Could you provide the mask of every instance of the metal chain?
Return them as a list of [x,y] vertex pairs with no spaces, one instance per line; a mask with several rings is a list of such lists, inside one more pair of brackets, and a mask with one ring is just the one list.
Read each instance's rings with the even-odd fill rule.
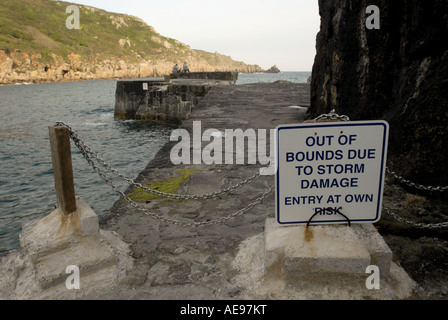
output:
[[[136,209],[151,217],[161,221],[185,227],[190,226],[201,226],[219,224],[231,219],[233,219],[246,212],[267,198],[275,187],[270,185],[269,189],[248,206],[220,219],[201,222],[185,222],[161,216],[142,208],[134,201],[128,197],[114,185],[112,181],[99,169],[91,158],[92,157],[99,163],[115,175],[135,187],[146,191],[152,194],[173,199],[189,200],[192,199],[210,199],[237,189],[251,182],[263,174],[259,172],[235,185],[217,192],[200,194],[201,195],[183,195],[166,193],[146,187],[126,177],[115,169],[101,158],[87,145],[71,127],[62,122],[56,122],[56,126],[64,126],[69,130],[69,134],[73,141],[84,157],[94,170],[117,194]],[[417,223],[401,217],[383,205],[383,209],[391,216],[397,220],[404,223],[413,225],[414,227],[431,229],[447,227],[448,222],[433,224]],[[438,187],[420,185],[405,179],[386,167],[386,171],[401,182],[413,187],[424,190],[433,191],[446,191],[448,187],[436,186]],[[333,110],[328,114],[323,114],[314,120],[323,119],[338,119],[344,121],[349,121],[348,116],[338,116]]]
[[184,227],[199,226],[206,226],[223,223],[229,220],[234,219],[248,211],[268,197],[275,187],[270,185],[269,189],[254,201],[246,206],[246,207],[235,212],[229,215],[215,220],[203,221],[198,222],[196,221],[190,222],[186,222],[161,216],[149,211],[146,209],[141,207],[133,200],[126,196],[123,197],[126,202],[127,202],[139,211],[151,217],[164,222]]
[[393,212],[388,208],[383,205],[383,209],[391,216],[398,221],[407,224],[409,224],[417,228],[424,229],[434,229],[448,227],[448,222],[434,223],[435,224],[427,223],[419,223],[412,221],[406,219]]
[[81,140],[74,130],[62,122],[57,122],[55,126],[64,126],[68,128],[70,136],[87,161],[97,173],[112,189],[115,192],[123,199],[139,211],[155,219],[168,223],[184,227],[195,226],[203,226],[223,223],[231,219],[233,219],[241,215],[263,201],[273,190],[275,186],[270,186],[266,192],[245,207],[229,215],[219,219],[199,222],[186,222],[161,216],[144,208],[140,207],[138,203],[131,199],[118,189],[113,183],[96,165],[89,155],[91,155],[108,169],[116,175],[135,186],[149,191],[154,194],[176,199],[204,199],[213,198],[223,193],[232,191],[243,186],[243,185],[252,181],[262,173],[258,173],[236,185],[220,191],[209,194],[185,196],[164,193],[144,187],[140,183],[135,183],[132,179],[128,179],[107,164]]
[[[448,227],[448,222],[434,223],[436,224],[426,223],[419,223],[412,221],[406,219],[393,212],[388,208],[383,205],[383,209],[391,216],[398,221],[407,224],[411,225],[417,228],[426,229],[436,229],[441,228]],[[442,187],[444,186],[427,186],[415,183],[400,176],[388,167],[386,167],[386,172],[391,175],[401,183],[405,184],[409,186],[420,190],[429,191],[433,191],[442,192],[448,190],[448,186]]]
[[139,211],[155,219],[168,223],[184,227],[197,226],[203,226],[217,224],[222,223],[228,220],[233,219],[242,214],[246,212],[267,198],[274,188],[274,186],[270,186],[268,190],[254,201],[248,205],[244,208],[237,211],[225,217],[215,220],[206,221],[200,222],[195,221],[193,222],[186,222],[178,220],[165,217],[149,211],[145,208],[140,207],[135,201],[131,199],[127,196],[115,186],[111,180],[95,165],[93,161],[88,155],[84,154],[85,157],[88,162],[105,182],[108,185],[123,199],[132,206]]
[[386,167],[386,172],[388,173],[398,180],[398,181],[407,185],[414,188],[427,191],[435,191],[442,192],[448,190],[448,186],[427,186],[415,183],[411,181],[404,178],[405,177],[400,176],[389,168],[390,167]]
[[338,115],[335,111],[335,109],[333,109],[327,114],[322,114],[313,120],[316,120],[314,121],[325,120],[335,120],[348,121],[350,120],[348,116],[344,115]]
[[[225,193],[228,193],[240,188],[249,183],[250,183],[263,174],[262,172],[258,172],[244,180],[241,181],[235,185],[220,190],[216,192],[193,195],[184,195],[167,193],[152,189],[134,181],[134,180],[127,178],[117,170],[115,169],[101,158],[88,146],[70,126],[62,122],[56,122],[56,126],[64,126],[69,130],[69,134],[77,147],[86,159],[93,157],[99,164],[103,165],[106,169],[132,186],[143,190],[154,195],[161,196],[167,198],[182,200],[199,199],[209,199],[217,197]],[[87,160],[88,162],[104,181],[104,179],[99,172],[100,172],[95,163]],[[269,171],[269,167],[264,169]]]

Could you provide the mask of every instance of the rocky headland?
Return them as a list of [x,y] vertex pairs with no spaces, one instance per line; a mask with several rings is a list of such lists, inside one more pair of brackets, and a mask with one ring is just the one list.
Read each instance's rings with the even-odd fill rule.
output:
[[188,45],[161,35],[139,18],[127,15],[113,13],[87,6],[78,5],[81,24],[79,29],[66,29],[66,20],[69,16],[65,9],[72,4],[59,1],[40,0],[34,1],[26,0],[22,1],[4,0],[0,14],[0,84],[8,84],[22,82],[30,83],[121,78],[154,77],[170,74],[174,63],[180,65],[187,62],[191,71],[234,71],[247,73],[264,71],[257,65],[249,65],[222,54],[193,49]]

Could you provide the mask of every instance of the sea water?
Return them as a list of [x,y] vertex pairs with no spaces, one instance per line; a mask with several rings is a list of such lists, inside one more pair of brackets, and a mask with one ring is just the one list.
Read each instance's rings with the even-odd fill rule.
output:
[[[56,121],[63,121],[74,129],[85,142],[103,159],[129,178],[135,179],[165,143],[169,141],[170,134],[175,127],[159,125],[146,122],[115,120],[113,116],[115,100],[116,80],[87,81],[37,84],[5,85],[0,86],[0,159],[1,163],[0,176],[0,254],[20,247],[18,237],[23,224],[34,219],[42,218],[53,211],[57,203],[54,185],[48,130],[48,126],[54,125]],[[107,212],[120,197],[97,175],[72,142],[72,157],[76,195],[82,197],[100,217]],[[280,80],[302,83],[310,76],[310,72],[284,72],[280,74],[240,74],[237,84],[268,82],[274,82]],[[119,179],[112,179],[121,191],[125,191],[129,185]]]

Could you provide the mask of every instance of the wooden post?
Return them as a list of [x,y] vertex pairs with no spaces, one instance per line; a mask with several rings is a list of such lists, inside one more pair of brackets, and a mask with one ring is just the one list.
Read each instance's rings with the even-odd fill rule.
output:
[[70,140],[68,128],[62,127],[50,126],[49,130],[52,158],[56,192],[59,209],[65,214],[73,213],[77,208],[76,203],[71,155]]

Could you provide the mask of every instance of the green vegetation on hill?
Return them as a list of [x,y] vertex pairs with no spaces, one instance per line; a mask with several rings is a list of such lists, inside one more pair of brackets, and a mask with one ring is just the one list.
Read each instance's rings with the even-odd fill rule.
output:
[[96,64],[107,59],[117,61],[123,61],[127,64],[149,62],[157,69],[159,63],[164,64],[165,70],[168,64],[190,61],[196,64],[198,69],[202,64],[206,69],[211,67],[221,70],[260,71],[259,67],[232,60],[231,58],[217,53],[210,53],[199,50],[192,50],[189,46],[178,41],[158,34],[153,28],[140,19],[129,15],[113,13],[91,7],[76,4],[80,11],[80,29],[67,29],[66,22],[71,13],[66,13],[66,7],[72,4],[68,2],[45,0],[1,0],[0,9],[0,49],[7,53],[17,51],[39,55],[35,60],[42,64],[55,62],[56,56],[69,64],[71,54],[75,54],[81,61]]
[[[94,8],[78,5],[80,9],[80,30],[74,29],[70,30],[66,28],[66,20],[69,15],[65,12],[66,8],[70,3],[58,1],[40,0],[3,0],[0,9],[0,48],[12,50],[16,49],[27,52],[44,52],[48,50],[64,57],[71,52],[84,55],[100,54],[104,57],[146,58],[147,59],[161,57],[168,58],[176,52],[189,51],[188,47],[175,40],[161,36],[151,27],[139,19],[128,15],[111,13]],[[119,44],[122,38],[122,45]]]

